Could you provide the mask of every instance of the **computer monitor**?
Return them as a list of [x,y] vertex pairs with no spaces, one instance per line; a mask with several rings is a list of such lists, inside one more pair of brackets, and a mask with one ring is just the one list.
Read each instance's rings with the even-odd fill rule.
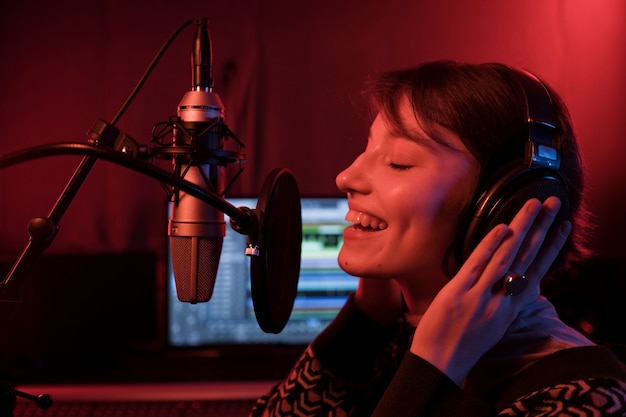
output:
[[[314,198],[301,198],[303,231],[300,277],[292,314],[284,329],[278,334],[269,334],[262,331],[257,323],[251,298],[249,260],[245,254],[246,236],[238,233],[227,227],[212,299],[205,303],[192,304],[180,302],[177,298],[173,273],[170,265],[168,276],[168,300],[167,333],[168,343],[174,347],[192,347],[229,344],[278,344],[297,345],[308,344],[336,315],[350,293],[355,291],[358,280],[340,269],[337,262],[337,256],[343,240],[343,229],[347,226],[344,217],[347,212],[347,200],[343,198],[320,197]],[[237,207],[256,207],[256,198],[228,198],[229,202]]]

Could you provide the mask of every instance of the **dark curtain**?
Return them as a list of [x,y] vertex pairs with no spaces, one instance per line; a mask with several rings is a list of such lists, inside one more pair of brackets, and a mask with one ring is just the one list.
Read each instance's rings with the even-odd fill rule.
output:
[[[8,2],[0,15],[0,92],[0,154],[48,142],[87,141],[85,133],[98,118],[111,120],[160,46],[186,19],[207,16],[213,41],[215,90],[224,100],[228,125],[246,144],[246,168],[233,189],[232,195],[256,195],[270,169],[288,166],[296,175],[303,195],[337,195],[333,177],[365,146],[369,121],[358,92],[361,84],[371,72],[442,58],[472,61],[499,61],[532,69],[557,88],[570,106],[590,169],[590,204],[600,223],[596,238],[597,247],[609,256],[624,252],[623,201],[615,198],[623,189],[625,141],[621,138],[626,129],[624,116],[626,33],[621,21],[626,7],[622,0],[591,2],[553,1],[502,2],[498,0],[466,1],[324,1],[308,2],[278,1],[172,1],[70,0],[58,2]],[[62,221],[61,231],[49,251],[79,253],[85,252],[164,251],[168,215],[163,190],[158,182],[105,161],[98,162]],[[58,157],[39,160],[3,170],[0,174],[0,254],[9,257],[21,250],[27,239],[26,226],[30,218],[47,214],[78,163],[79,157]],[[193,31],[190,27],[177,38],[117,126],[143,144],[148,142],[153,125],[175,114],[177,103],[190,86],[190,52]]]

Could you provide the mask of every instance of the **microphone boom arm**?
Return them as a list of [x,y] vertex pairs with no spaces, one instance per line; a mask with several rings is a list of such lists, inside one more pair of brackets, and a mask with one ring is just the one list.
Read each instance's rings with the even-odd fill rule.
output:
[[[244,208],[237,208],[214,193],[204,189],[170,172],[166,171],[133,156],[133,152],[123,152],[128,149],[129,137],[120,135],[121,140],[112,140],[111,135],[101,135],[103,144],[97,139],[96,144],[71,142],[40,145],[0,156],[0,170],[21,163],[40,158],[63,155],[84,155],[83,159],[47,217],[34,218],[29,224],[30,241],[6,277],[0,283],[0,301],[19,301],[19,294],[14,290],[25,277],[34,263],[52,243],[59,229],[59,223],[97,159],[103,159],[144,174],[175,187],[226,213],[237,226],[232,228],[243,234],[251,234],[258,226],[258,218],[252,210]],[[121,148],[117,150],[109,146]]]

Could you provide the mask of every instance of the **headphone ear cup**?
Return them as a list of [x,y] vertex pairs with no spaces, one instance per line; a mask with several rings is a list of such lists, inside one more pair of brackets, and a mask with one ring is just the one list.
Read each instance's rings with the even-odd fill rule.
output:
[[520,167],[513,170],[491,182],[493,186],[487,188],[468,212],[466,232],[460,239],[462,243],[460,257],[460,261],[464,262],[476,246],[492,228],[501,223],[509,224],[525,203],[532,198],[536,198],[543,202],[550,196],[555,196],[559,198],[562,204],[555,223],[560,220],[565,220],[570,218],[568,194],[564,183],[557,171],[546,168],[532,168]]

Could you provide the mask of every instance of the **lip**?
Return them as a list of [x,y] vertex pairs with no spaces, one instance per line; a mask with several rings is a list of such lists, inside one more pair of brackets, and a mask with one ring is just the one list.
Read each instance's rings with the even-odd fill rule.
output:
[[377,229],[366,229],[358,226],[354,224],[350,224],[345,228],[343,233],[344,241],[347,241],[357,239],[361,240],[366,239],[372,238],[377,236],[385,230]]

